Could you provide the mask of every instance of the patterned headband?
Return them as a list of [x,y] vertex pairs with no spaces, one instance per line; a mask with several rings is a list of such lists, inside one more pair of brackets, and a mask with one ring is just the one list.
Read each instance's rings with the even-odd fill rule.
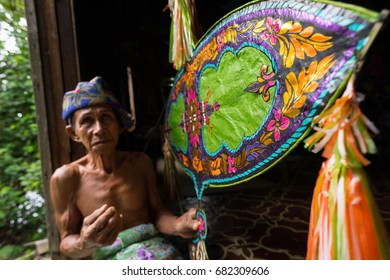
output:
[[70,118],[76,110],[87,107],[100,104],[107,104],[111,106],[118,114],[125,128],[128,129],[132,127],[133,121],[131,114],[126,111],[121,105],[117,99],[113,95],[105,82],[101,77],[97,76],[88,82],[79,82],[77,86],[74,90],[66,92],[63,97],[62,114],[62,119],[66,120]]

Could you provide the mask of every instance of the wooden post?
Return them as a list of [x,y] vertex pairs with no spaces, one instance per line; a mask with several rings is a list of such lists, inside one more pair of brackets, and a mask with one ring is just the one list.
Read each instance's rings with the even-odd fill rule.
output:
[[59,250],[59,237],[55,221],[53,208],[50,197],[50,178],[56,168],[79,156],[83,151],[76,147],[74,149],[64,130],[64,123],[61,118],[62,106],[62,100],[64,92],[75,87],[79,78],[79,69],[76,45],[72,4],[72,0],[25,0],[26,17],[28,25],[28,34],[32,72],[33,87],[35,98],[38,128],[38,135],[42,166],[42,175],[46,208],[47,235],[52,259],[64,259]]

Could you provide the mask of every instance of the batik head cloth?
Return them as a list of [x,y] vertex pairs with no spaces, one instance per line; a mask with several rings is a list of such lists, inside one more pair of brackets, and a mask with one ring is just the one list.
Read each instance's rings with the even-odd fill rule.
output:
[[132,128],[133,121],[130,113],[126,111],[112,93],[108,87],[106,83],[101,77],[97,76],[88,82],[79,82],[77,86],[74,90],[64,93],[62,109],[63,107],[62,116],[63,120],[68,120],[73,114],[77,110],[83,108],[100,104],[108,104],[115,110],[122,121],[122,123],[126,129]]

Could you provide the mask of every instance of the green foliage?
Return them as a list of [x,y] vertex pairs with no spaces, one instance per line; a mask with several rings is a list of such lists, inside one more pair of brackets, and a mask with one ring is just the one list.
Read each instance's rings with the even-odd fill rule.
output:
[[0,249],[0,260],[14,259],[18,257],[23,251],[23,247],[22,246],[14,245],[7,245],[1,248]]
[[[44,203],[42,191],[41,170],[40,156],[38,146],[36,116],[32,84],[27,35],[27,25],[24,16],[24,6],[22,0],[0,0],[0,129],[0,248],[6,252],[11,248],[17,248],[21,244],[46,237]],[[20,253],[17,249],[11,252]],[[15,257],[11,253],[10,257]]]

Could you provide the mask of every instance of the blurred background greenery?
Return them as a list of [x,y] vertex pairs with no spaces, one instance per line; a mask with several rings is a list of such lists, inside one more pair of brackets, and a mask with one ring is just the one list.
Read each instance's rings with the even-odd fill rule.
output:
[[30,66],[27,30],[23,0],[0,0],[0,259],[29,259],[35,257],[33,242],[46,238],[45,213],[41,175],[41,167],[37,132],[36,115]]

